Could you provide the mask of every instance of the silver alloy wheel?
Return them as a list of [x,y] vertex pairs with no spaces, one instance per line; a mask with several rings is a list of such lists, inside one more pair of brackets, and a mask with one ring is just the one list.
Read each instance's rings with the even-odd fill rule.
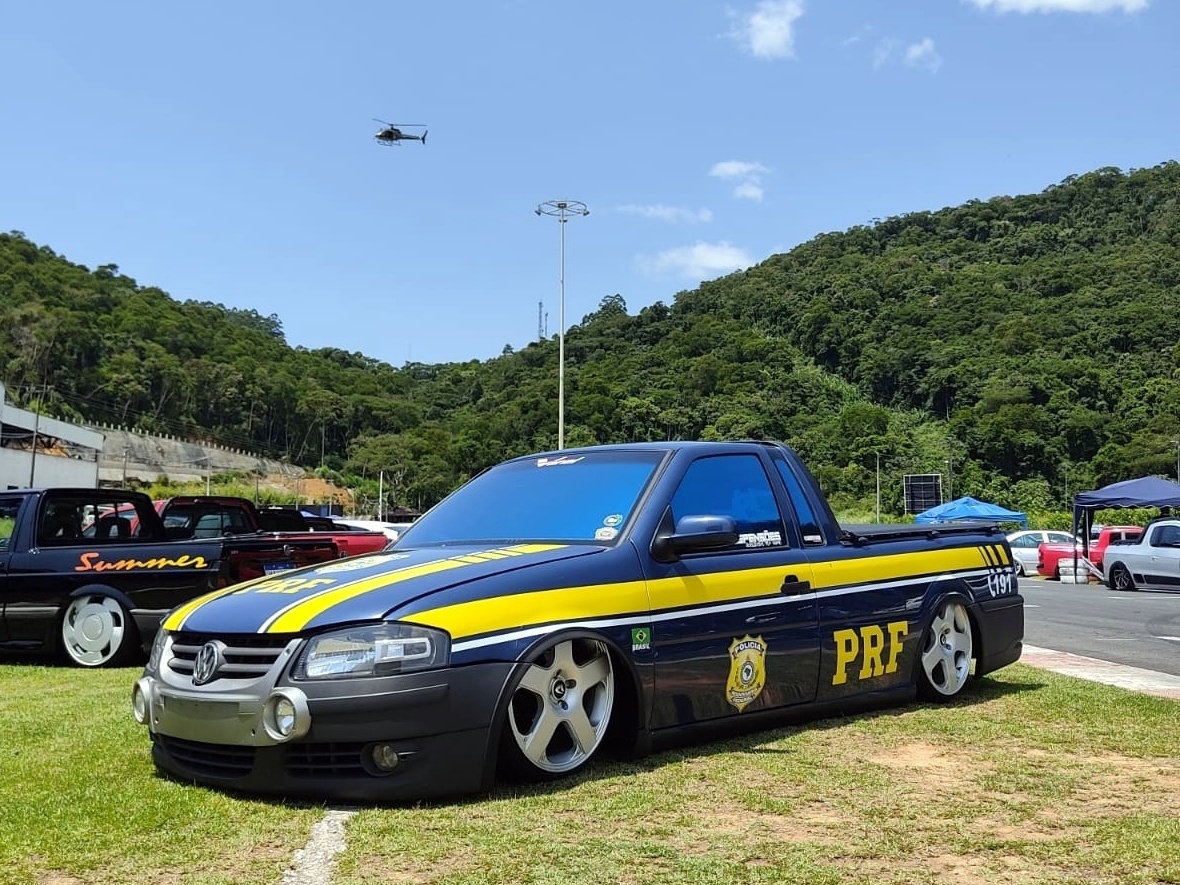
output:
[[1131,591],[1135,589],[1133,578],[1125,565],[1121,563],[1116,563],[1111,568],[1110,572],[1109,585],[1112,590],[1121,591]]
[[65,652],[73,662],[82,666],[97,667],[114,661],[124,650],[129,634],[127,612],[117,600],[107,596],[94,595],[74,598],[65,611],[62,623],[62,638]]
[[613,667],[608,649],[602,642],[586,639],[562,640],[546,650],[531,664],[513,693],[509,708],[508,723],[516,747],[526,763],[538,772],[554,775],[570,773],[588,761],[603,742],[614,706],[615,684]]
[[966,608],[961,602],[951,600],[943,603],[937,611],[924,637],[920,657],[921,671],[928,694],[938,698],[951,698],[958,694],[966,684],[969,678],[973,646],[971,627]]

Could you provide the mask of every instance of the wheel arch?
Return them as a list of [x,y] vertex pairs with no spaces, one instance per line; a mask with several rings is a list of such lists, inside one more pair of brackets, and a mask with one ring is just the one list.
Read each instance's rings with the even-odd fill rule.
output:
[[482,778],[483,788],[486,792],[494,787],[499,767],[499,749],[503,737],[509,704],[514,691],[534,657],[548,645],[571,639],[592,639],[606,646],[615,674],[615,703],[603,748],[615,755],[642,755],[648,743],[643,714],[643,687],[633,659],[609,636],[597,630],[575,627],[555,630],[540,636],[521,652],[500,689],[488,731]]
[[[915,687],[920,686],[920,672],[922,665],[921,647],[927,631],[931,626],[935,615],[945,603],[952,601],[961,603],[966,611],[971,634],[973,663],[979,661],[984,648],[984,637],[980,627],[977,605],[974,601],[969,590],[963,586],[947,586],[930,595],[931,603],[920,623],[918,652],[915,658],[911,679]],[[974,676],[974,666],[971,674]]]

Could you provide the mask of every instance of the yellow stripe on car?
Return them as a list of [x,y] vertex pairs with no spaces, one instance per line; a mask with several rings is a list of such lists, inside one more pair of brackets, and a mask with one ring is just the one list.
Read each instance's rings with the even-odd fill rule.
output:
[[467,554],[410,567],[390,573],[385,573],[353,583],[325,590],[295,602],[275,614],[264,623],[259,632],[284,633],[301,631],[315,618],[337,605],[374,590],[407,580],[467,566],[504,558],[561,549],[564,545],[531,544],[508,547],[476,554]]

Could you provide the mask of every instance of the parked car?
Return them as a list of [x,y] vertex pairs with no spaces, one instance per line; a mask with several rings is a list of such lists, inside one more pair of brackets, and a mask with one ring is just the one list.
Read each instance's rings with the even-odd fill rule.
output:
[[1084,548],[1079,542],[1077,545],[1045,543],[1038,548],[1037,573],[1052,578],[1059,577],[1060,567],[1076,556],[1093,567],[1090,574],[1101,574],[1103,569],[1104,555],[1109,545],[1137,539],[1143,531],[1139,526],[1101,526],[1091,535],[1088,545]]
[[1172,518],[1153,521],[1133,540],[1127,539],[1112,543],[1106,550],[1106,578],[1111,590],[1126,591],[1139,589],[1180,590],[1180,520]]
[[970,681],[1019,659],[1024,628],[1023,605],[1004,533],[991,525],[841,527],[808,470],[790,448],[773,442],[655,442],[565,450],[517,458],[483,472],[424,515],[388,550],[237,586],[172,611],[131,698],[136,721],[148,728],[155,765],[177,778],[240,791],[367,801],[410,800],[488,789],[498,772],[540,780],[573,774],[605,750],[640,754],[700,727],[767,725],[789,717],[816,717],[920,695],[935,702],[957,698]]
[[1081,542],[1076,540],[1069,532],[1057,530],[1047,530],[1029,529],[1009,533],[1007,537],[1012,553],[1017,574],[1021,576],[1038,574],[1038,549],[1041,543],[1050,543],[1062,545],[1069,545],[1075,542],[1081,550]]

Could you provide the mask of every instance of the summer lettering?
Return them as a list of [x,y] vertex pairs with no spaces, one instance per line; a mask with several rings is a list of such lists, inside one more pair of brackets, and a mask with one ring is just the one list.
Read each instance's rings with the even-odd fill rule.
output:
[[115,561],[101,561],[101,552],[94,551],[81,554],[80,565],[75,566],[73,570],[81,572],[93,571],[97,572],[142,570],[174,568],[189,568],[200,569],[209,568],[205,557],[186,554],[175,558],[157,557],[143,560],[135,559],[123,559]]

